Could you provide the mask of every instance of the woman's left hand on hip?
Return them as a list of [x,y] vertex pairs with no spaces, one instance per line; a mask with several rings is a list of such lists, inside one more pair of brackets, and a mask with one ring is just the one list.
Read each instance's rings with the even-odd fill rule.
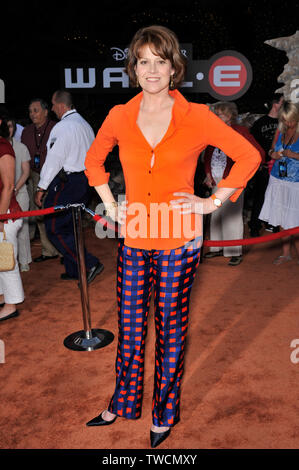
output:
[[214,206],[210,204],[210,198],[201,198],[195,195],[188,193],[182,192],[178,192],[173,194],[179,198],[172,201],[171,199],[170,203],[173,209],[180,209],[180,213],[183,214],[195,213],[200,214],[207,214],[214,211]]

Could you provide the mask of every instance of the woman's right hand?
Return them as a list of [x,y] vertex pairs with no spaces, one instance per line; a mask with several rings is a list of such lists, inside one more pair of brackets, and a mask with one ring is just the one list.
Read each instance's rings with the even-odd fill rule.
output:
[[113,202],[113,207],[111,204],[107,203],[105,205],[106,216],[108,217],[115,222],[120,223],[118,224],[123,225],[125,222],[126,218],[127,206],[126,208],[127,202],[126,200],[118,204],[114,203]]

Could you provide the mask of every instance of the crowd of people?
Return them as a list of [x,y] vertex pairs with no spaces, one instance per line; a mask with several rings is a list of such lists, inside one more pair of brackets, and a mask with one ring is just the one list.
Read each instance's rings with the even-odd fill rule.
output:
[[[243,125],[238,120],[238,108],[234,102],[218,102],[209,106],[188,102],[177,89],[184,78],[186,63],[175,34],[165,27],[154,26],[140,29],[135,35],[128,51],[127,71],[132,85],[142,90],[126,104],[113,107],[95,136],[94,130],[75,108],[71,94],[66,90],[56,90],[52,96],[52,109],[57,119],[50,119],[48,103],[36,97],[29,102],[29,115],[32,122],[22,130],[13,115],[0,110],[0,214],[72,203],[88,203],[92,186],[105,205],[106,215],[120,225],[123,236],[119,243],[117,270],[117,294],[119,321],[119,334],[116,363],[116,387],[107,409],[88,422],[88,426],[110,425],[119,417],[135,419],[141,416],[144,348],[151,291],[155,289],[156,352],[152,426],[150,430],[151,447],[156,447],[169,436],[171,428],[179,421],[180,391],[190,295],[198,264],[204,234],[203,216],[209,216],[209,238],[218,241],[226,239],[238,240],[244,237],[244,198],[251,199],[251,213],[248,225],[251,237],[259,237],[263,226],[270,231],[299,227],[299,107],[277,95],[272,98],[267,115],[255,120],[246,119]],[[72,218],[70,210],[33,219],[11,219],[0,223],[0,242],[4,236],[13,244],[16,262],[12,271],[0,271],[0,322],[18,316],[17,306],[25,300],[20,271],[29,271],[32,260],[30,242],[38,235],[41,243],[41,254],[32,262],[41,263],[60,258],[66,269],[60,278],[64,281],[78,279],[78,266]],[[127,198],[121,205],[115,200],[105,163],[108,155],[118,144]],[[238,266],[243,259],[241,246],[211,248],[205,255],[206,260],[221,255],[229,258],[228,266]],[[85,250],[87,284],[103,271],[104,266],[97,257]],[[202,184],[208,191],[207,198],[194,194],[194,178],[199,161],[205,172]],[[291,239],[282,239],[282,254],[273,261],[278,265],[291,260]],[[170,225],[163,218],[157,218],[152,209],[162,203],[167,206]],[[134,222],[135,204],[141,204],[145,211],[138,220],[139,233]],[[299,255],[298,239],[294,240]]]
[[[58,119],[50,119],[49,114],[49,107],[44,99],[35,98],[30,101],[28,110],[31,123],[24,127],[17,123],[15,117],[10,114],[6,106],[0,108],[0,213],[33,210],[71,203],[87,203],[89,198],[89,186],[84,172],[85,168],[84,163],[87,151],[94,140],[94,132],[92,128],[73,106],[71,94],[62,90],[54,93],[52,99],[52,110]],[[26,218],[12,219],[0,223],[0,242],[4,237],[14,245],[15,266],[13,270],[0,272],[0,322],[19,315],[17,305],[25,300],[20,272],[30,271],[31,262],[39,263],[58,258],[65,267],[65,272],[61,274],[61,280],[71,280],[79,278],[75,238],[71,211],[65,211],[58,214]],[[92,282],[105,268],[98,258],[85,250],[85,256],[87,283]],[[41,241],[41,254],[32,260],[31,243],[37,238]]]
[[[228,200],[221,211],[211,214],[210,227],[210,236],[211,240],[235,240],[242,239],[244,234],[243,210],[244,200],[244,193],[242,193],[236,202]],[[208,146],[204,153],[205,180],[204,183],[211,189],[213,194],[217,189],[217,185],[221,179],[227,177],[234,163],[234,161],[219,148]],[[264,161],[265,151],[249,131],[247,127],[237,124],[238,112],[237,105],[233,102],[217,102],[213,107],[214,113],[227,124],[253,144],[259,152]],[[222,255],[230,258],[228,264],[232,266],[238,265],[242,260],[242,246],[227,246],[222,249],[219,247],[212,247],[210,251],[205,254],[205,258],[211,258]]]
[[[277,93],[267,102],[268,113],[257,118],[248,114],[244,120],[240,119],[237,106],[234,102],[225,101],[212,104],[210,108],[220,119],[239,133],[255,146],[262,158],[260,166],[237,201],[226,200],[222,211],[212,213],[208,222],[210,240],[226,240],[243,239],[246,226],[243,203],[250,207],[248,225],[249,236],[258,238],[262,229],[273,232],[298,226],[299,189],[295,183],[299,182],[298,148],[299,144],[299,114],[298,105],[284,100],[283,95]],[[2,107],[0,119],[1,123],[1,140],[11,144],[9,155],[15,156],[14,185],[11,200],[16,201],[22,210],[34,210],[59,204],[78,202],[88,203],[89,197],[89,186],[84,171],[86,154],[95,138],[94,130],[74,108],[71,94],[63,89],[53,93],[52,110],[58,119],[51,118],[49,105],[44,99],[34,98],[29,102],[28,113],[31,123],[24,127],[20,125],[7,109]],[[42,216],[26,218],[18,222],[16,254],[20,272],[29,271],[31,262],[39,263],[58,258],[66,267],[61,279],[78,279],[76,252],[71,213],[67,212],[62,216]],[[210,145],[198,156],[205,176],[199,184],[213,195],[221,178],[226,178],[235,162],[219,148]],[[242,246],[213,247],[203,255],[207,259],[222,256],[229,258],[228,264],[235,267],[243,261]],[[88,282],[92,281],[105,267],[93,254],[85,252]],[[274,260],[274,264],[281,264],[291,260],[292,237],[284,237],[282,241],[282,254]],[[32,260],[31,253],[31,241],[37,238],[41,241],[41,254]],[[0,320],[6,317],[7,309],[2,310],[8,302],[3,302]],[[294,244],[299,254],[298,239],[294,236]],[[109,184],[112,189],[115,183],[112,179]],[[122,173],[117,177],[124,181]]]
[[[265,105],[268,109],[268,113],[258,117],[253,114],[246,115],[243,119],[239,116],[235,102],[220,102],[211,106],[214,112],[229,125],[231,125],[254,145],[259,150],[262,160],[258,170],[248,183],[243,198],[239,198],[236,204],[226,203],[226,208],[220,213],[212,214],[210,222],[210,240],[242,239],[244,235],[244,228],[248,227],[248,233],[250,237],[260,237],[262,228],[268,232],[274,233],[299,226],[299,210],[298,191],[299,173],[298,151],[299,139],[299,105],[286,100],[281,93],[275,93]],[[228,174],[234,162],[219,149],[208,147],[203,154],[205,177],[204,184],[211,188],[212,192],[217,188],[217,181]],[[238,265],[242,260],[242,247],[212,247],[203,257],[212,258],[218,256],[230,256],[229,265]],[[294,252],[299,257],[298,236],[282,238],[282,254],[273,260],[273,264],[279,265],[293,259],[291,252],[294,244]],[[238,118],[239,124],[233,124]],[[246,215],[248,219],[246,224]]]

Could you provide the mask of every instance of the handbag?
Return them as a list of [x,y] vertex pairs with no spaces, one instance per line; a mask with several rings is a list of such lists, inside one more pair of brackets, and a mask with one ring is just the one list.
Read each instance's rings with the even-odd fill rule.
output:
[[0,272],[13,270],[15,266],[14,249],[14,248],[13,244],[7,241],[5,232],[3,229],[3,239],[1,243],[0,241]]

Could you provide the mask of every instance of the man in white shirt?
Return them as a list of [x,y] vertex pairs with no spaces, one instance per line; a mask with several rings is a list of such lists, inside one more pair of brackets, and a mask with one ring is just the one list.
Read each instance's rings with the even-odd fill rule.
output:
[[[46,190],[48,190],[44,205],[44,208],[75,203],[82,203],[87,204],[89,195],[89,187],[87,179],[84,173],[84,164],[86,153],[95,137],[92,128],[82,116],[73,107],[71,94],[64,90],[58,90],[52,96],[52,110],[60,120],[51,131],[47,144],[47,157],[40,174],[40,179],[36,194],[35,202],[40,208],[42,199]],[[55,247],[62,253],[66,272],[61,275],[61,280],[78,279],[78,269],[75,238],[73,226],[72,213],[70,210],[57,214],[47,216],[45,223],[48,237]],[[94,256],[85,250],[85,257],[87,276],[87,282],[90,283],[104,268],[101,262]]]

